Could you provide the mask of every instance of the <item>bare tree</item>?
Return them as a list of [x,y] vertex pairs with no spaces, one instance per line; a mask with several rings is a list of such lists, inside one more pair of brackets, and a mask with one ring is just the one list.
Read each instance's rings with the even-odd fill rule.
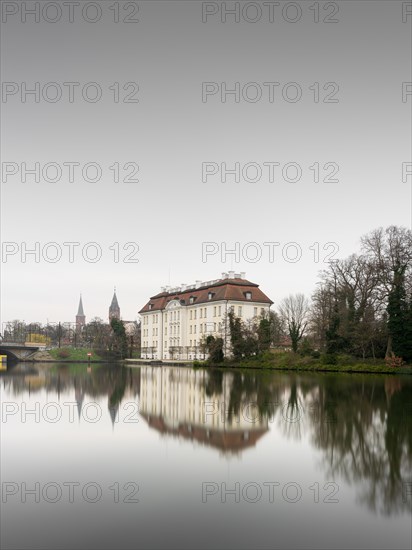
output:
[[323,273],[323,280],[318,285],[312,296],[312,304],[310,314],[310,330],[316,346],[319,349],[323,351],[326,346],[326,335],[332,315],[334,302],[334,297],[333,286],[327,278],[327,273]]
[[308,301],[303,294],[299,293],[294,295],[290,295],[282,300],[279,309],[280,316],[287,328],[292,342],[292,348],[294,352],[297,352],[299,342],[302,338],[305,332],[308,323],[309,305]]
[[370,259],[374,266],[382,288],[384,299],[389,294],[393,287],[395,274],[399,268],[404,268],[406,274],[411,272],[412,266],[412,231],[403,227],[391,226],[385,229],[381,228],[377,229],[362,237],[361,241],[364,254]]
[[[406,282],[406,290],[410,289],[412,277],[412,231],[404,227],[391,226],[385,229],[381,228],[377,229],[366,235],[361,239],[363,251],[374,265],[378,282],[378,294],[382,309],[386,309],[388,298],[396,285],[401,272]],[[389,331],[386,352],[386,356],[392,355],[392,335]]]

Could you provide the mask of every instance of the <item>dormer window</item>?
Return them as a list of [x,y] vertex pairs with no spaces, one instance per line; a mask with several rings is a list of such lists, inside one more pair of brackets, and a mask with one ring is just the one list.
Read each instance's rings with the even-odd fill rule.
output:
[[210,292],[208,294],[208,300],[211,300],[213,296],[213,294],[214,293]]
[[190,296],[189,301],[190,304],[193,304],[194,302],[194,297],[192,296]]
[[252,298],[252,294],[251,292],[247,292],[246,291],[245,296],[247,300],[251,300]]
[[151,310],[153,306],[154,305],[150,303],[148,307],[149,310]]

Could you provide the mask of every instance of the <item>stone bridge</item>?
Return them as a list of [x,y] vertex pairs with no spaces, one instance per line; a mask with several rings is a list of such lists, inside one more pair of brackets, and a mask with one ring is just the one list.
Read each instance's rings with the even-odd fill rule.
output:
[[8,360],[13,361],[19,361],[30,360],[33,355],[42,347],[45,347],[34,344],[27,344],[27,345],[19,343],[8,343],[2,342],[0,345],[0,355],[6,355]]

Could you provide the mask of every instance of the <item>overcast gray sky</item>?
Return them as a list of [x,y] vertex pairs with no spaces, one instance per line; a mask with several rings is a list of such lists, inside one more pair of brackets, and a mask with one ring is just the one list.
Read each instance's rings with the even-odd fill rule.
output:
[[[359,249],[359,237],[374,228],[393,224],[411,227],[411,176],[401,176],[411,161],[411,20],[411,3],[394,1],[284,2],[225,2],[236,14],[224,13],[222,3],[170,1],[82,2],[80,6],[59,2],[40,2],[38,15],[25,14],[21,2],[3,2],[1,32],[2,121],[1,152],[2,320],[73,321],[81,291],[87,320],[97,315],[105,319],[115,285],[123,319],[136,319],[139,308],[163,286],[213,279],[228,270],[244,271],[277,304],[287,293],[312,293],[326,257],[344,257]],[[234,248],[238,241],[241,254],[222,256],[222,250]],[[38,241],[40,254],[24,256],[24,248],[33,249]],[[35,168],[38,162],[39,178],[23,170]],[[35,9],[35,2],[27,1],[27,9]],[[91,262],[99,249],[102,258]],[[71,262],[69,242],[73,243]]]

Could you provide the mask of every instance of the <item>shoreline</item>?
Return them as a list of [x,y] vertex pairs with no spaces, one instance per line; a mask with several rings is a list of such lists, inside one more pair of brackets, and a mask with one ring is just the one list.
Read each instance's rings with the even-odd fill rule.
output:
[[186,367],[198,369],[202,368],[239,370],[243,371],[250,370],[288,372],[326,372],[352,374],[358,373],[363,374],[407,375],[412,375],[412,366],[408,365],[400,367],[389,367],[385,365],[365,365],[361,364],[347,365],[329,365],[320,363],[305,365],[290,365],[262,364],[250,362],[240,363],[225,363],[211,364],[206,361],[180,360],[164,360],[128,359],[120,360],[106,360],[102,359],[96,360],[44,359],[31,359],[12,361],[17,364],[19,363],[82,364],[116,364],[131,367],[145,366],[168,367],[172,366],[179,367]]
[[385,365],[342,365],[343,366],[317,364],[304,366],[300,365],[295,366],[285,365],[270,365],[248,364],[236,363],[238,364],[226,363],[212,364],[205,361],[172,361],[127,359],[122,362],[127,366],[137,366],[141,365],[162,367],[163,366],[181,366],[195,368],[212,368],[240,370],[244,371],[247,370],[305,372],[327,372],[351,374],[361,373],[368,374],[412,375],[412,366],[398,367],[388,367]]

